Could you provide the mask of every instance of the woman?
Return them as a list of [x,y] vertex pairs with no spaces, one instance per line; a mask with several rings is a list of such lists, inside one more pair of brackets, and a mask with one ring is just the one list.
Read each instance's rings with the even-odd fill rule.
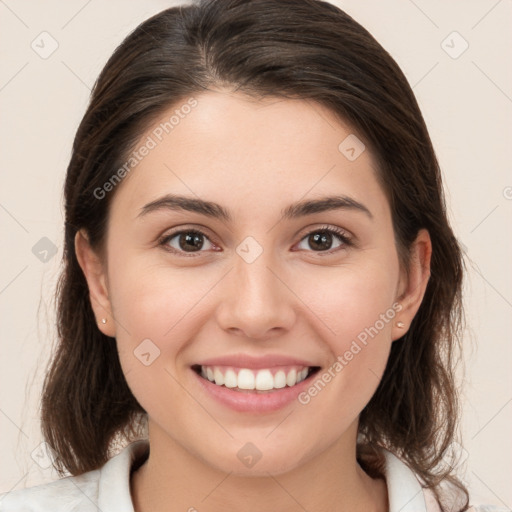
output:
[[44,383],[41,424],[58,472],[68,478],[4,495],[0,510],[101,510],[152,511],[279,510],[394,511],[469,510],[468,492],[453,471],[459,409],[452,369],[460,336],[463,264],[460,249],[447,220],[439,166],[421,113],[407,80],[394,61],[366,30],[336,6],[314,0],[216,0],[165,10],[140,25],[117,49],[101,73],[75,140],[65,183],[65,266],[58,288],[58,328],[60,343]]

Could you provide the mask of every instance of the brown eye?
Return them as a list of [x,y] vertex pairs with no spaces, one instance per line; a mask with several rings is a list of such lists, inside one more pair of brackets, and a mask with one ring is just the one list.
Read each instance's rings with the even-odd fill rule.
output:
[[[346,246],[352,245],[350,240],[344,231],[337,228],[330,228],[326,227],[312,231],[305,236],[300,242],[306,241],[307,245],[316,252],[332,252],[339,249],[342,249]],[[336,239],[342,241],[332,249],[332,245]]]
[[205,244],[205,239],[213,246],[206,235],[200,231],[194,230],[184,230],[167,235],[161,239],[160,244],[172,252],[182,253],[201,252]]

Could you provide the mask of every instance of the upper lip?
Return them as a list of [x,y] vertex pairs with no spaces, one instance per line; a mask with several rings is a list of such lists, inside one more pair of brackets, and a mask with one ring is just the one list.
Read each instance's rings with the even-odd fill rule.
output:
[[212,358],[202,361],[196,364],[203,366],[227,366],[252,369],[258,369],[269,368],[277,366],[300,366],[309,367],[318,366],[307,361],[284,355],[269,354],[267,355],[256,357],[245,354],[232,354],[234,355],[229,355]]

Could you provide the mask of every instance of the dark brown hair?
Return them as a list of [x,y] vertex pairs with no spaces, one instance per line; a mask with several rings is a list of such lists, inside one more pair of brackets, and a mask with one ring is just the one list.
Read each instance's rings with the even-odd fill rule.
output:
[[396,243],[402,266],[407,269],[409,248],[421,228],[428,229],[432,242],[431,274],[421,306],[405,336],[393,343],[389,360],[378,389],[361,414],[358,459],[371,475],[381,474],[377,446],[387,447],[407,462],[429,488],[435,491],[441,481],[453,483],[466,497],[459,510],[467,509],[467,491],[450,467],[442,464],[455,438],[460,414],[454,371],[457,362],[463,319],[461,296],[463,255],[447,219],[439,166],[425,123],[412,91],[400,68],[369,32],[336,6],[317,0],[210,0],[168,9],[143,22],[122,43],[107,62],[93,88],[90,103],[76,134],[65,183],[65,215],[64,268],[58,284],[58,343],[45,380],[42,401],[42,432],[57,455],[55,469],[75,475],[101,467],[108,459],[115,439],[135,440],[146,414],[127,386],[119,361],[115,341],[98,330],[86,282],[74,252],[76,230],[85,229],[93,247],[102,253],[109,208],[115,189],[100,200],[94,191],[103,186],[121,166],[151,122],[165,110],[187,97],[223,87],[258,98],[273,97],[304,99],[325,106],[356,132],[378,160],[377,176],[390,203]]

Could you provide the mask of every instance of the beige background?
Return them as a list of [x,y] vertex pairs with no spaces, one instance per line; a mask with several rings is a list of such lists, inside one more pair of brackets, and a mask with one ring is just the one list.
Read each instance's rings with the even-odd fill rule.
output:
[[[468,380],[464,389],[463,433],[466,461],[463,476],[477,500],[512,508],[511,465],[512,455],[510,429],[512,416],[511,355],[512,302],[511,271],[512,177],[510,171],[512,93],[511,42],[512,4],[510,0],[453,1],[401,0],[333,1],[366,27],[396,59],[415,90],[443,169],[451,219],[458,239],[466,246],[471,261],[466,290],[466,302],[469,327],[466,336],[466,369]],[[3,244],[0,274],[1,353],[0,366],[0,492],[53,480],[57,475],[45,467],[45,457],[30,456],[41,442],[38,421],[38,403],[42,374],[54,335],[51,297],[58,272],[62,247],[62,218],[61,191],[73,137],[87,103],[91,86],[112,51],[135,26],[154,13],[175,4],[170,1],[72,0],[66,1],[0,0],[0,39],[4,52],[0,71],[1,145],[0,225]],[[33,246],[44,236],[57,246],[57,254],[44,263],[32,253]],[[34,40],[43,52],[41,37],[47,52],[51,47],[51,37],[59,44],[57,50],[45,60],[30,47]],[[39,36],[44,30],[52,36]]]

